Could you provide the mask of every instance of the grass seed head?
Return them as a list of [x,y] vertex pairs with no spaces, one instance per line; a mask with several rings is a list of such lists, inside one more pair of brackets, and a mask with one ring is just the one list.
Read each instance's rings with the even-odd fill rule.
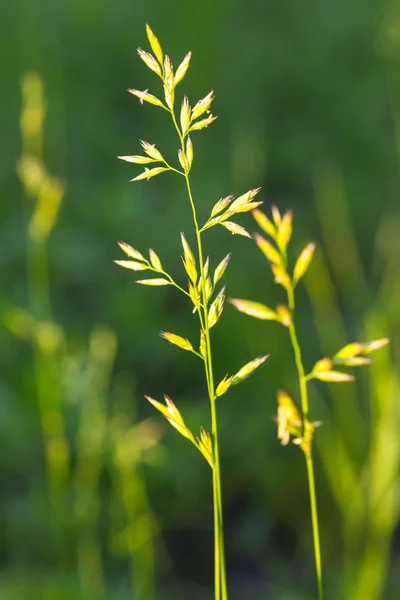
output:
[[147,90],[142,91],[134,89],[128,89],[128,92],[136,96],[140,101],[142,105],[145,102],[152,104],[159,107],[165,108],[164,104],[155,96],[151,94],[149,94]]
[[189,277],[193,284],[196,284],[198,275],[197,273],[196,262],[193,254],[183,232],[181,232],[181,240],[184,253],[183,258],[182,256],[184,266],[187,273]]
[[267,306],[266,305],[248,300],[230,298],[229,301],[236,309],[243,313],[256,318],[263,320],[273,320],[280,321],[280,318],[278,314]]
[[240,236],[251,238],[252,236],[248,233],[246,229],[239,225],[231,221],[225,221],[220,224],[233,234],[236,235],[242,235]]
[[228,265],[229,261],[231,257],[231,253],[227,254],[229,255],[226,255],[216,268],[214,274],[213,280],[214,286],[216,285],[218,281],[222,278]]
[[282,252],[286,252],[286,250],[292,235],[292,226],[293,214],[290,210],[284,214],[282,219],[279,224],[277,234],[277,241],[278,245]]
[[365,354],[369,354],[385,346],[391,342],[388,338],[383,338],[381,339],[380,339],[369,342],[363,344],[363,351],[361,351]]
[[283,446],[289,443],[291,434],[297,438],[301,435],[302,423],[301,415],[294,402],[287,392],[283,390],[279,390],[277,394],[277,399],[278,405],[276,421],[278,426],[278,438]]
[[228,196],[219,200],[214,206],[211,213],[211,217],[214,217],[220,213],[231,203],[233,199],[233,195],[228,195]]
[[218,118],[210,113],[208,117],[202,120],[196,122],[192,124],[189,130],[190,131],[197,131],[209,126],[212,122],[213,122]]
[[287,306],[283,305],[278,305],[276,311],[277,315],[278,315],[281,322],[285,327],[289,327],[292,321],[292,318],[291,313]]
[[162,264],[160,259],[156,253],[153,249],[149,249],[149,255],[151,264],[155,270],[160,271],[162,271]]
[[163,162],[164,162],[164,159],[162,155],[158,150],[155,145],[156,144],[151,144],[143,140],[140,141],[140,142],[144,150],[149,157],[156,161]]
[[349,374],[333,370],[322,371],[312,372],[312,377],[319,380],[326,382],[332,382],[336,383],[341,382],[349,382],[354,381],[354,376]]
[[348,344],[338,351],[334,356],[334,360],[337,359],[345,359],[357,356],[358,355],[362,352],[363,348],[363,344],[357,342],[353,342],[353,343]]
[[293,275],[293,280],[295,286],[300,279],[301,279],[306,272],[311,262],[315,249],[315,243],[309,243],[303,250],[299,256],[295,264]]
[[196,444],[195,440],[193,435],[186,425],[183,419],[181,414],[173,402],[167,395],[164,396],[165,404],[160,403],[149,396],[144,396],[157,410],[163,414],[163,415],[175,429],[177,429],[181,435]]
[[151,48],[157,59],[160,64],[164,63],[163,62],[163,52],[160,43],[148,24],[146,24],[146,31],[149,43],[150,43]]
[[155,167],[157,168],[149,169],[145,168],[144,172],[134,178],[130,180],[132,182],[146,179],[147,181],[151,178],[156,176],[164,172],[169,170],[168,168],[160,167]]
[[162,70],[159,63],[157,61],[154,57],[154,56],[147,52],[139,48],[138,47],[137,51],[140,57],[146,65],[149,68],[154,72],[161,77],[162,77]]
[[320,372],[329,371],[333,368],[333,363],[331,359],[326,357],[325,357],[316,362],[312,370],[312,372]]
[[255,234],[254,237],[257,245],[269,262],[273,263],[277,265],[282,265],[282,259],[280,254],[278,250],[267,240],[259,234]]
[[183,136],[185,136],[187,131],[188,131],[190,124],[191,114],[191,110],[187,96],[184,96],[184,98],[181,105],[180,118],[180,122]]
[[161,278],[156,278],[154,279],[140,280],[136,281],[136,283],[144,285],[153,286],[161,286],[170,285],[171,283],[169,280]]
[[187,137],[186,146],[186,157],[188,165],[188,170],[190,170],[193,162],[193,147],[190,136]]
[[206,359],[207,354],[207,350],[206,343],[205,334],[203,330],[201,330],[200,335],[200,343],[199,347],[200,353],[204,360],[205,359]]
[[170,342],[170,343],[179,347],[184,350],[193,352],[194,350],[192,345],[189,340],[178,335],[169,332],[163,331],[161,331],[159,335],[163,338]]
[[279,228],[279,226],[281,222],[281,215],[279,210],[277,206],[273,205],[271,209],[274,222],[276,227]]
[[138,164],[148,164],[156,161],[152,158],[138,155],[133,155],[135,156],[118,156],[117,158],[124,161],[131,163]]
[[261,229],[270,237],[275,240],[277,233],[276,228],[273,222],[259,209],[256,209],[251,212],[254,218]]
[[145,264],[133,261],[121,260],[117,260],[113,261],[120,266],[134,271],[138,271],[145,270],[148,268]]
[[257,358],[244,365],[232,378],[232,384],[236,384],[244,380],[250,375],[261,365],[266,361],[269,355],[265,355]]
[[119,241],[118,244],[123,251],[131,258],[147,263],[146,259],[145,259],[141,253],[126,243],[122,241]]
[[233,380],[233,376],[229,377],[227,376],[229,375],[225,375],[225,376],[218,385],[216,389],[216,396],[219,397],[223,395],[229,389],[232,384]]
[[340,361],[335,361],[336,364],[341,364],[344,366],[348,366],[353,367],[362,366],[366,365],[371,364],[372,360],[371,358],[359,356],[355,356],[347,359],[343,359]]
[[205,431],[202,426],[200,429],[200,437],[196,438],[201,452],[208,462],[212,468],[214,468],[214,464],[213,451],[211,437],[209,433]]
[[211,305],[208,315],[208,325],[210,329],[216,324],[220,317],[222,313],[224,305],[225,299],[225,285],[220,291],[215,299]]
[[204,99],[199,100],[193,108],[192,111],[191,120],[193,121],[195,120],[205,113],[209,108],[215,96],[213,91],[212,91],[203,98]]
[[177,86],[179,82],[183,79],[186,74],[187,70],[188,70],[191,58],[191,52],[188,52],[178,67],[174,78],[174,85]]

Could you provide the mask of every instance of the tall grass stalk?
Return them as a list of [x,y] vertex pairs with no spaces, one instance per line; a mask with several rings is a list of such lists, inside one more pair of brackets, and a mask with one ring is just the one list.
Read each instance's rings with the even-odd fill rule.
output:
[[161,79],[164,95],[164,101],[146,91],[128,90],[143,103],[149,103],[165,110],[171,119],[179,140],[178,166],[170,165],[153,143],[141,142],[145,155],[118,157],[130,163],[161,165],[144,171],[131,181],[148,179],[170,170],[183,178],[192,214],[197,249],[196,258],[182,232],[181,236],[184,267],[189,280],[186,290],[165,271],[157,254],[151,248],[148,260],[138,251],[121,241],[120,247],[132,260],[116,261],[120,266],[137,271],[146,270],[157,273],[158,277],[154,279],[138,280],[141,285],[159,286],[172,285],[190,299],[193,311],[198,316],[200,328],[199,351],[185,338],[169,332],[160,332],[163,338],[184,350],[192,352],[203,362],[210,407],[211,435],[202,427],[197,437],[190,431],[174,403],[165,395],[165,406],[148,396],[148,399],[182,435],[191,441],[207,460],[212,470],[213,494],[215,600],[226,600],[228,595],[226,578],[218,421],[217,416],[217,398],[225,393],[231,385],[245,378],[266,360],[267,356],[257,358],[240,369],[235,375],[227,376],[216,386],[215,381],[210,330],[216,324],[222,313],[225,299],[225,288],[221,289],[213,300],[213,295],[217,284],[225,272],[230,256],[226,256],[217,266],[211,279],[209,257],[205,258],[203,242],[203,232],[219,224],[234,234],[251,237],[244,228],[229,219],[235,214],[252,210],[259,205],[254,199],[259,190],[254,188],[236,199],[230,196],[220,199],[212,209],[210,217],[202,227],[200,225],[192,191],[190,175],[194,157],[192,140],[189,134],[209,126],[216,118],[208,111],[215,96],[212,91],[191,107],[188,98],[184,95],[178,118],[175,103],[176,87],[185,76],[191,59],[191,52],[187,54],[175,72],[169,56],[165,56],[157,38],[147,25],[147,36],[154,55],[139,49],[139,55],[148,68]]
[[319,526],[313,456],[313,441],[315,430],[320,423],[310,420],[308,392],[307,385],[310,380],[315,379],[327,382],[346,382],[354,380],[352,376],[336,368],[360,366],[370,363],[368,355],[388,342],[386,338],[367,343],[354,342],[345,346],[331,358],[326,357],[316,362],[311,371],[307,374],[303,363],[302,352],[295,323],[295,288],[308,269],[315,251],[315,244],[310,243],[302,250],[295,263],[293,270],[288,268],[288,246],[292,236],[292,212],[287,212],[282,216],[277,207],[272,207],[272,220],[258,209],[252,212],[257,223],[270,239],[265,238],[259,234],[255,234],[255,240],[259,248],[270,263],[275,282],[284,288],[287,298],[287,305],[278,305],[275,311],[261,303],[240,299],[230,299],[231,303],[241,312],[262,320],[274,320],[280,322],[288,331],[294,355],[294,359],[297,371],[300,400],[300,410],[286,391],[278,391],[278,410],[276,419],[278,427],[278,437],[283,445],[287,445],[292,437],[292,441],[301,448],[305,457],[308,482],[318,596],[319,600],[323,600],[324,594]]
[[28,299],[28,314],[20,310],[13,311],[8,320],[11,329],[19,330],[24,329],[34,346],[34,373],[46,464],[49,507],[55,539],[61,554],[65,553],[62,529],[65,494],[69,472],[69,448],[65,436],[65,426],[62,408],[62,395],[58,359],[58,355],[63,342],[63,331],[52,320],[50,297],[48,254],[48,239],[56,223],[64,193],[64,186],[61,181],[49,174],[43,160],[43,125],[45,114],[45,104],[42,80],[35,74],[27,74],[22,80],[23,107],[20,120],[22,143],[22,151],[17,170],[25,192],[25,213],[27,222],[26,235],[26,252]]

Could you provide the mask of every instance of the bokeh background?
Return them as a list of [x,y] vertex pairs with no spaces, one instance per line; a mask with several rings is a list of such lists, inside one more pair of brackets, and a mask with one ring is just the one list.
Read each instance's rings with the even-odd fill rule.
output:
[[[178,145],[166,114],[126,93],[128,86],[157,92],[158,80],[135,55],[137,46],[148,48],[144,26],[148,21],[176,66],[190,48],[193,64],[178,91],[185,91],[193,103],[214,88],[216,124],[193,136],[195,151],[193,186],[202,221],[220,197],[261,185],[265,211],[273,203],[296,214],[292,256],[311,238],[318,242],[319,250],[299,292],[298,324],[307,366],[351,341],[390,336],[392,344],[375,355],[373,367],[358,371],[356,384],[311,385],[312,416],[324,422],[316,438],[317,481],[327,598],[353,600],[396,599],[400,594],[399,476],[400,454],[400,202],[400,4],[395,0],[329,1],[217,0],[200,2],[113,0],[15,0],[2,5],[0,45],[1,85],[0,138],[0,598],[6,600],[107,600],[204,599],[212,597],[212,513],[210,472],[206,462],[145,402],[143,395],[169,393],[194,429],[208,424],[208,404],[199,362],[157,337],[161,328],[197,339],[197,325],[189,307],[172,289],[136,286],[134,274],[112,264],[121,254],[115,242],[121,238],[143,252],[153,246],[171,272],[183,282],[179,231],[192,238],[191,212],[180,179],[168,173],[148,182],[128,183],[140,170],[115,159],[118,154],[138,154],[140,138],[150,141],[173,157]],[[315,597],[312,542],[304,461],[296,446],[280,447],[273,419],[276,389],[283,387],[297,395],[292,352],[281,326],[249,319],[228,305],[213,336],[217,379],[263,352],[272,355],[254,376],[225,395],[219,404],[228,573],[231,599],[303,600]],[[252,242],[216,228],[205,238],[214,267],[230,249],[233,255],[226,277],[228,294],[274,305],[283,300],[281,289],[274,285],[266,262]],[[239,221],[254,231],[251,215]]]

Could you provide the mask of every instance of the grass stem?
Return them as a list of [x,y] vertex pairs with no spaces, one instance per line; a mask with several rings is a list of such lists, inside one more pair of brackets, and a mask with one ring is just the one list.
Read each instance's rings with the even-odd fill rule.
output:
[[[210,332],[208,322],[207,300],[204,279],[201,287],[203,310],[203,316],[200,320],[204,330],[206,345],[206,351],[205,370],[210,403],[213,446],[213,456],[214,460],[213,475],[214,532],[215,540],[215,600],[227,600],[227,592],[223,528],[222,500],[220,466],[217,417],[216,406],[216,398],[214,382],[211,345]],[[185,176],[189,198],[192,209],[197,241],[200,274],[204,268],[204,256],[200,231],[198,225],[196,210],[192,194],[188,172]],[[181,138],[182,147],[184,148],[184,140]]]
[[[205,372],[210,403],[211,417],[211,427],[213,443],[213,501],[214,523],[214,565],[215,587],[215,600],[228,600],[227,591],[223,523],[222,497],[217,416],[211,345],[210,330],[208,322],[208,302],[205,284],[205,280],[203,276],[201,288],[202,305],[198,312],[201,327],[204,333],[206,346]],[[185,178],[187,191],[192,212],[197,244],[199,270],[202,275],[204,268],[204,255],[200,229],[198,222],[197,214],[190,183],[189,170],[185,168]],[[171,110],[172,119],[180,140],[182,152],[185,153],[185,139],[179,127],[173,110]]]
[[[295,301],[293,284],[290,284],[287,290],[288,302],[292,315],[288,326],[290,338],[294,354],[298,376],[302,411],[304,433],[306,432],[309,421],[309,407],[307,385],[307,379],[303,364],[301,350],[294,321]],[[304,452],[306,462],[309,491],[313,537],[316,573],[318,590],[318,600],[323,600],[322,562],[321,557],[318,515],[312,451],[311,448],[305,449]]]

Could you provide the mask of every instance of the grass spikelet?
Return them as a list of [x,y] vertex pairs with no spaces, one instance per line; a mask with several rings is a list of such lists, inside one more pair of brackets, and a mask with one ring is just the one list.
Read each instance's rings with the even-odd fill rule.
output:
[[219,264],[216,268],[214,274],[213,278],[213,282],[214,286],[216,285],[218,281],[222,278],[228,265],[229,261],[231,257],[231,253],[229,253]]
[[139,261],[147,262],[141,253],[136,250],[129,245],[124,242],[120,241],[121,242],[118,242],[119,247],[131,258],[135,259]]
[[142,105],[145,101],[156,106],[166,109],[165,105],[155,96],[151,94],[148,93],[147,90],[142,91],[134,89],[130,89],[127,91],[139,98],[139,99]]
[[187,339],[172,333],[171,333],[164,331],[160,332],[160,336],[170,342],[170,343],[179,347],[182,349],[189,351],[194,352],[194,350],[192,344]]
[[157,162],[153,159],[152,158],[139,155],[134,155],[132,156],[118,156],[117,158],[126,162],[128,162],[136,164],[148,164],[153,162]]
[[145,168],[145,171],[134,178],[130,181],[137,181],[146,179],[147,181],[151,178],[160,174],[166,171],[168,171],[168,168],[161,167],[157,167],[152,169]]
[[200,117],[202,115],[208,110],[214,98],[214,92],[212,91],[208,94],[202,99],[198,101],[192,110],[191,119],[193,121]]
[[136,283],[144,285],[153,286],[159,286],[170,285],[171,282],[166,279],[160,278],[154,278],[156,279],[140,280],[136,281]]
[[149,252],[150,262],[153,267],[156,271],[161,271],[162,273],[162,266],[160,258],[158,256],[153,249],[150,249]]
[[133,261],[121,260],[115,260],[114,262],[120,266],[129,269],[136,271],[145,270],[148,268],[145,264]]
[[150,44],[151,48],[155,55],[159,63],[162,64],[163,62],[163,52],[160,43],[148,24],[146,24],[146,31],[148,40]]
[[246,300],[232,298],[228,300],[236,309],[243,313],[256,318],[263,320],[275,320],[279,321],[279,317],[277,313],[265,305],[257,302]]
[[149,53],[144,51],[139,48],[137,51],[140,57],[146,65],[149,68],[154,72],[161,77],[162,77],[162,72],[161,68],[159,64],[153,56]]
[[277,238],[276,237],[276,228],[273,222],[259,209],[256,209],[251,212],[254,218],[261,229],[269,236],[273,239]]
[[225,299],[225,285],[219,293],[211,305],[209,311],[208,316],[209,328],[213,327],[219,319],[222,313],[224,305]]
[[191,52],[188,52],[181,63],[178,67],[174,78],[174,84],[176,87],[184,77],[189,67],[189,65],[191,58]]
[[232,381],[233,384],[236,384],[242,381],[250,375],[261,365],[266,361],[269,355],[265,355],[257,358],[251,361],[245,365],[233,376]]
[[271,243],[267,241],[264,237],[259,234],[255,234],[254,238],[257,245],[269,262],[278,266],[282,264],[282,260],[280,255],[277,249],[275,249]]
[[214,217],[224,210],[230,204],[233,199],[233,195],[230,195],[226,197],[219,200],[214,206],[211,212],[211,217]]
[[325,370],[327,371],[323,371],[312,373],[312,377],[319,380],[327,382],[349,382],[354,381],[354,376],[344,373],[337,371],[329,370]]
[[293,277],[293,282],[295,286],[297,283],[306,272],[309,266],[313,256],[315,249],[315,243],[309,243],[303,250],[297,260],[294,268]]
[[252,237],[243,227],[231,221],[227,221],[220,224],[233,234],[235,234],[250,238]]
[[233,377],[228,377],[228,375],[226,375],[221,381],[218,385],[216,389],[216,396],[222,396],[229,388],[232,384],[233,380]]

